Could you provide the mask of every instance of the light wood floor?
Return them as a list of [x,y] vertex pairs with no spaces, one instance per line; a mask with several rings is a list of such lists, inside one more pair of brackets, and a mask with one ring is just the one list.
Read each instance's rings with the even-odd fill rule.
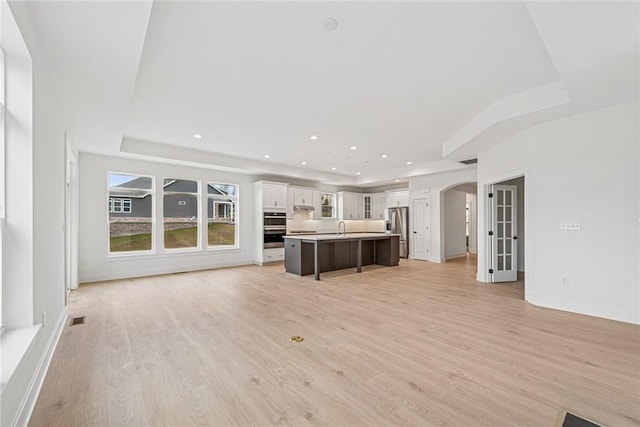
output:
[[[553,426],[561,407],[608,426],[640,425],[640,328],[632,325],[536,307],[523,301],[523,284],[489,285],[475,282],[475,260],[461,259],[442,264],[403,260],[398,268],[368,267],[360,274],[342,271],[323,274],[321,283],[285,273],[282,266],[232,268],[83,285],[71,295],[69,315],[87,315],[87,324],[65,328],[31,420],[31,425],[83,426],[88,425],[324,425]],[[292,335],[305,336],[301,344],[288,341]]]

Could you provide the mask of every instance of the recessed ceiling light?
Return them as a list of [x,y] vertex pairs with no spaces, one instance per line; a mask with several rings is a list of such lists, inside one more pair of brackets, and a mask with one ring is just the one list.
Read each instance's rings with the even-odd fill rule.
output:
[[407,161],[406,163],[407,165],[411,165],[412,163],[412,161]]
[[360,175],[362,173],[360,172],[356,172],[356,175]]
[[351,145],[350,150],[355,150],[358,148],[356,146],[352,146]]
[[203,136],[199,134],[195,134],[194,133],[193,138],[197,139],[201,139],[202,137]]
[[306,161],[302,161],[301,163],[302,165],[306,165],[308,163]]
[[380,157],[385,158],[389,157],[388,156],[387,154],[384,154]]
[[332,167],[331,170],[336,170],[336,167]]
[[269,157],[270,159],[270,155],[266,154],[265,156],[264,154],[264,158],[268,159]]
[[312,140],[318,140],[318,136],[316,135],[311,135],[310,138]]
[[398,179],[395,180],[396,184],[397,183],[401,181]]

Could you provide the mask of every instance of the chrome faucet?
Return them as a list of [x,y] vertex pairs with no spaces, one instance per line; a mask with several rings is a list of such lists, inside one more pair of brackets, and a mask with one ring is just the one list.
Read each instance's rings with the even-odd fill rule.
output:
[[346,235],[346,225],[344,221],[340,221],[338,225],[338,227],[339,229],[337,234],[339,235],[341,234]]

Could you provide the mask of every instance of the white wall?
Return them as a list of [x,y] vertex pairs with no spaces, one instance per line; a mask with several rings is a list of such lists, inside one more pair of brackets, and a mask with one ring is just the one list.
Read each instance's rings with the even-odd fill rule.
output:
[[[198,168],[81,153],[79,161],[79,250],[79,281],[83,282],[177,272],[254,263],[254,226],[252,176]],[[193,251],[189,252],[169,251],[163,253],[139,255],[127,254],[108,255],[109,230],[106,210],[108,197],[107,188],[107,172],[116,172],[156,176],[157,179],[174,178],[234,183],[239,185],[238,220],[240,248],[236,249]],[[156,229],[162,229],[162,220],[158,216],[161,211],[161,185],[156,184],[156,193],[155,197]]]
[[[457,171],[426,175],[414,177],[409,180],[410,200],[409,206],[413,206],[413,200],[428,197],[430,198],[431,229],[430,256],[429,261],[436,262],[443,262],[445,257],[444,252],[444,223],[442,219],[444,215],[444,205],[442,200],[444,192],[448,189],[457,185],[464,183],[476,182],[477,178],[477,170],[475,165]],[[412,222],[410,219],[409,224],[409,233],[413,233],[412,226]],[[412,214],[410,210],[409,214],[410,218]],[[412,257],[411,250],[410,257]]]
[[[526,274],[525,299],[537,305],[640,324],[639,259],[640,178],[639,173],[639,114],[637,102],[616,107],[539,125],[509,139],[503,143],[480,154],[478,165],[479,193],[479,248],[486,248],[486,232],[485,215],[486,185],[524,174],[525,178]],[[481,249],[478,259],[478,279],[487,282],[486,257]],[[559,230],[562,222],[581,222],[581,231]],[[569,285],[561,285],[561,276],[569,276]]]
[[466,220],[465,216],[466,204],[466,192],[451,189],[444,192],[444,216],[442,220],[444,224],[444,237],[445,243],[444,248],[445,260],[454,258],[466,255]]
[[[18,136],[20,147],[8,147],[7,159],[7,251],[7,288],[15,290],[21,295],[11,292],[6,302],[10,308],[6,314],[8,328],[22,328],[41,323],[43,313],[46,313],[46,320],[1,394],[1,425],[25,424],[32,409],[50,357],[57,342],[66,314],[64,303],[64,245],[65,125],[62,112],[63,106],[59,103],[56,90],[48,74],[45,59],[36,41],[36,31],[32,24],[27,2],[17,2],[10,5],[32,59],[32,93],[23,86],[16,88],[7,80],[7,106],[13,120],[21,121]],[[20,114],[13,116],[16,112],[9,103],[11,97],[22,98],[24,108],[33,109],[32,124],[24,122]],[[12,144],[13,131],[7,131],[7,143]],[[8,28],[4,21],[7,11],[3,9],[3,35]]]
[[466,203],[469,204],[470,217],[469,232],[469,252],[473,254],[477,254],[477,198],[476,194],[466,193]]

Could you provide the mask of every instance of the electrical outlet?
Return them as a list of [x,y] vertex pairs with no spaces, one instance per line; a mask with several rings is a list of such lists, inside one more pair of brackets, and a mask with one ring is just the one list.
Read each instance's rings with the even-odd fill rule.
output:
[[566,286],[569,285],[569,277],[567,276],[562,276],[561,279],[561,284]]

